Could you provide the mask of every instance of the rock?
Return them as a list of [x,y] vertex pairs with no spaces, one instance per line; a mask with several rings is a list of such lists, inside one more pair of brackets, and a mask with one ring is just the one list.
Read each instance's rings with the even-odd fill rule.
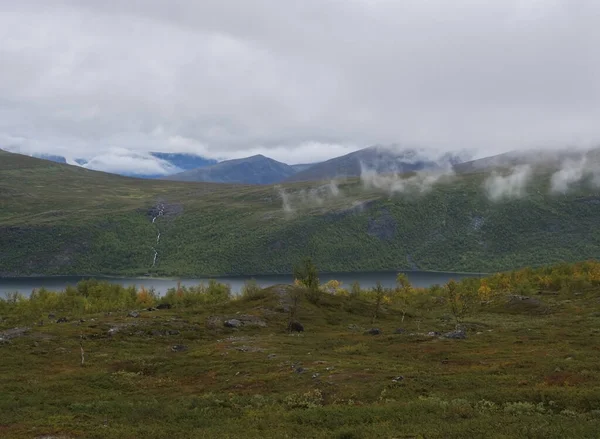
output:
[[378,328],[372,328],[368,330],[363,334],[368,335],[378,335],[382,334],[382,331]]
[[432,337],[436,337],[441,335],[441,333],[436,331],[432,331],[427,333],[427,336]]
[[449,339],[465,339],[467,338],[466,333],[464,330],[460,329],[456,330],[443,334],[443,337]]
[[275,354],[269,354],[267,358],[270,360],[274,359],[278,356]]
[[406,331],[402,328],[397,328],[394,332],[394,334],[404,334]]
[[243,324],[243,326],[247,326],[266,327],[267,323],[263,320],[256,316],[250,315],[239,315],[241,316],[237,316],[237,319],[241,321]]
[[240,320],[236,319],[229,319],[231,320],[227,320],[224,322],[224,326],[230,328],[239,328],[243,326],[243,324]]
[[403,376],[397,376],[392,379],[392,382],[396,383],[401,381],[405,379],[404,378]]
[[57,318],[56,323],[64,323],[68,322],[68,319],[66,317],[62,317],[58,319]]
[[54,313],[50,313],[49,315],[48,313],[48,319],[51,320],[55,319],[56,317]]
[[205,324],[206,328],[209,329],[214,329],[212,330],[219,328],[223,325],[223,322],[221,318],[217,316],[211,316],[206,319]]
[[312,375],[312,379],[316,379],[319,378],[320,374],[319,373],[315,373]]
[[180,335],[180,331],[178,330],[167,330],[166,333],[166,335],[173,336]]
[[171,351],[174,352],[183,352],[188,350],[188,347],[184,345],[174,345],[171,347]]
[[12,343],[9,339],[1,337],[0,338],[0,345],[8,345]]
[[300,323],[296,321],[293,321],[288,324],[288,331],[293,332],[303,332],[304,330],[304,326]]
[[295,372],[299,374],[303,373],[306,370],[302,367],[299,367],[295,369]]
[[150,307],[146,309],[148,310],[146,311],[148,311],[152,312],[157,310],[157,308]]
[[158,307],[155,307],[159,310],[167,309],[171,309],[171,304],[166,303],[162,303],[156,306]]
[[354,324],[350,324],[349,326],[348,324],[348,329],[352,331],[360,331],[361,329],[358,325]]
[[135,318],[139,318],[140,316],[139,312],[135,311],[132,311],[127,314],[127,317]]

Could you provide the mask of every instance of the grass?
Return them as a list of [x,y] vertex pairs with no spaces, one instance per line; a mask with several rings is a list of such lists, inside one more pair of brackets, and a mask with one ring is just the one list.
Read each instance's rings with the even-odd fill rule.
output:
[[[455,324],[442,297],[423,291],[420,300],[413,301],[402,324],[402,311],[393,305],[385,305],[379,319],[371,325],[373,302],[360,297],[324,294],[316,305],[302,299],[297,317],[306,329],[300,335],[286,332],[288,317],[281,303],[295,287],[275,286],[261,291],[253,287],[245,297],[185,305],[185,300],[170,310],[140,311],[140,318],[126,317],[131,308],[116,307],[111,313],[55,313],[70,318],[68,323],[56,323],[12,312],[18,308],[0,307],[0,328],[29,326],[29,333],[0,345],[0,437],[20,439],[50,435],[68,438],[188,438],[193,437],[310,438],[595,438],[600,428],[600,372],[596,339],[600,333],[600,285],[596,283],[573,288],[582,272],[565,266],[552,269],[555,276],[548,289],[535,297],[539,306],[514,306],[506,294],[496,294],[491,302],[474,306],[463,323],[468,338],[459,341],[427,334],[454,330]],[[511,277],[513,290],[541,277],[541,272],[523,271],[508,277],[497,276],[485,281],[494,286]],[[246,319],[250,316],[264,320],[266,327],[247,325],[237,329],[214,323],[216,317]],[[382,329],[381,336],[364,334],[372,326]],[[85,366],[80,365],[80,339],[85,349]],[[187,346],[183,352],[173,352],[173,345]],[[121,328],[113,336],[108,334],[109,328]]]
[[[448,271],[490,272],[525,266],[600,257],[600,232],[596,226],[600,205],[598,191],[582,187],[566,195],[554,196],[548,194],[548,172],[541,170],[527,190],[527,197],[494,203],[489,200],[483,190],[484,173],[458,175],[448,183],[435,185],[427,194],[389,194],[378,190],[365,188],[357,178],[339,181],[340,196],[332,197],[320,183],[293,183],[282,187],[172,182],[127,178],[0,151],[0,276],[104,274],[111,275],[203,276],[291,273],[294,265],[308,253],[323,272],[339,272],[414,269]],[[288,194],[294,212],[283,212],[280,188]],[[152,223],[157,207],[161,202],[168,206],[165,214]],[[153,266],[154,247],[158,252],[157,263]]]

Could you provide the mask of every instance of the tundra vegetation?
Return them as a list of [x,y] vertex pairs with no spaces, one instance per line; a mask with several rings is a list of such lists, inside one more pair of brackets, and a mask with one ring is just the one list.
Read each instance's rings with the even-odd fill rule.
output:
[[[90,279],[60,292],[37,290],[28,297],[15,294],[0,302],[0,438],[188,438],[192,437],[329,438],[515,438],[596,438],[600,429],[600,366],[597,360],[600,331],[600,263],[593,261],[518,270],[423,289],[414,287],[401,275],[396,288],[364,290],[357,284],[346,286],[334,281],[319,286],[317,269],[309,259],[298,266],[296,284],[263,288],[249,281],[240,296],[233,296],[227,286],[216,282],[191,288],[178,286],[161,297],[142,286],[127,288]],[[295,304],[294,319],[303,324],[304,332],[288,332],[291,304]]]

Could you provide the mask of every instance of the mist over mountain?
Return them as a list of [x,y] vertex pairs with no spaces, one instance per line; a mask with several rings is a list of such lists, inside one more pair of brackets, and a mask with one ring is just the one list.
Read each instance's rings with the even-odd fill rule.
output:
[[183,172],[165,177],[165,179],[176,181],[213,182],[228,183],[261,184],[270,184],[280,182],[296,173],[294,167],[277,161],[261,155],[256,155],[251,157],[224,161],[214,165]]
[[460,154],[447,153],[438,155],[430,154],[411,148],[404,149],[396,146],[384,146],[376,145],[316,164],[295,174],[285,181],[291,182],[300,181],[315,181],[346,177],[360,176],[362,172],[366,169],[379,173],[396,173],[400,174],[413,171],[432,170],[446,168],[461,162],[469,156],[464,153]]

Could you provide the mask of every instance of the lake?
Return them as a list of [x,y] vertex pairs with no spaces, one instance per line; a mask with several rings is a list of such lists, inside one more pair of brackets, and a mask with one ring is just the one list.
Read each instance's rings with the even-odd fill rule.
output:
[[[0,278],[0,297],[6,297],[7,293],[19,292],[25,295],[30,294],[33,289],[45,288],[52,291],[62,291],[69,285],[74,286],[79,281],[90,276],[58,276],[56,277],[5,278]],[[154,288],[158,294],[163,294],[170,288],[176,287],[178,281],[184,286],[193,286],[203,283],[208,283],[209,278],[129,278],[96,276],[95,278],[117,284],[128,286],[134,285],[138,287],[143,286],[147,289]],[[395,286],[395,280],[398,272],[360,272],[358,273],[324,273],[319,275],[321,284],[333,279],[341,281],[344,287],[349,288],[353,282],[358,281],[363,289],[375,286],[377,281],[381,282],[383,286],[390,287]],[[443,284],[452,279],[458,280],[467,277],[479,277],[479,274],[450,273],[438,272],[424,272],[413,271],[405,272],[413,286],[420,287],[427,287],[437,284]],[[265,287],[277,284],[289,284],[293,282],[292,275],[264,275],[252,277],[260,286]],[[251,277],[224,277],[215,279],[220,282],[230,284],[233,293],[239,293],[245,281],[249,280]]]

